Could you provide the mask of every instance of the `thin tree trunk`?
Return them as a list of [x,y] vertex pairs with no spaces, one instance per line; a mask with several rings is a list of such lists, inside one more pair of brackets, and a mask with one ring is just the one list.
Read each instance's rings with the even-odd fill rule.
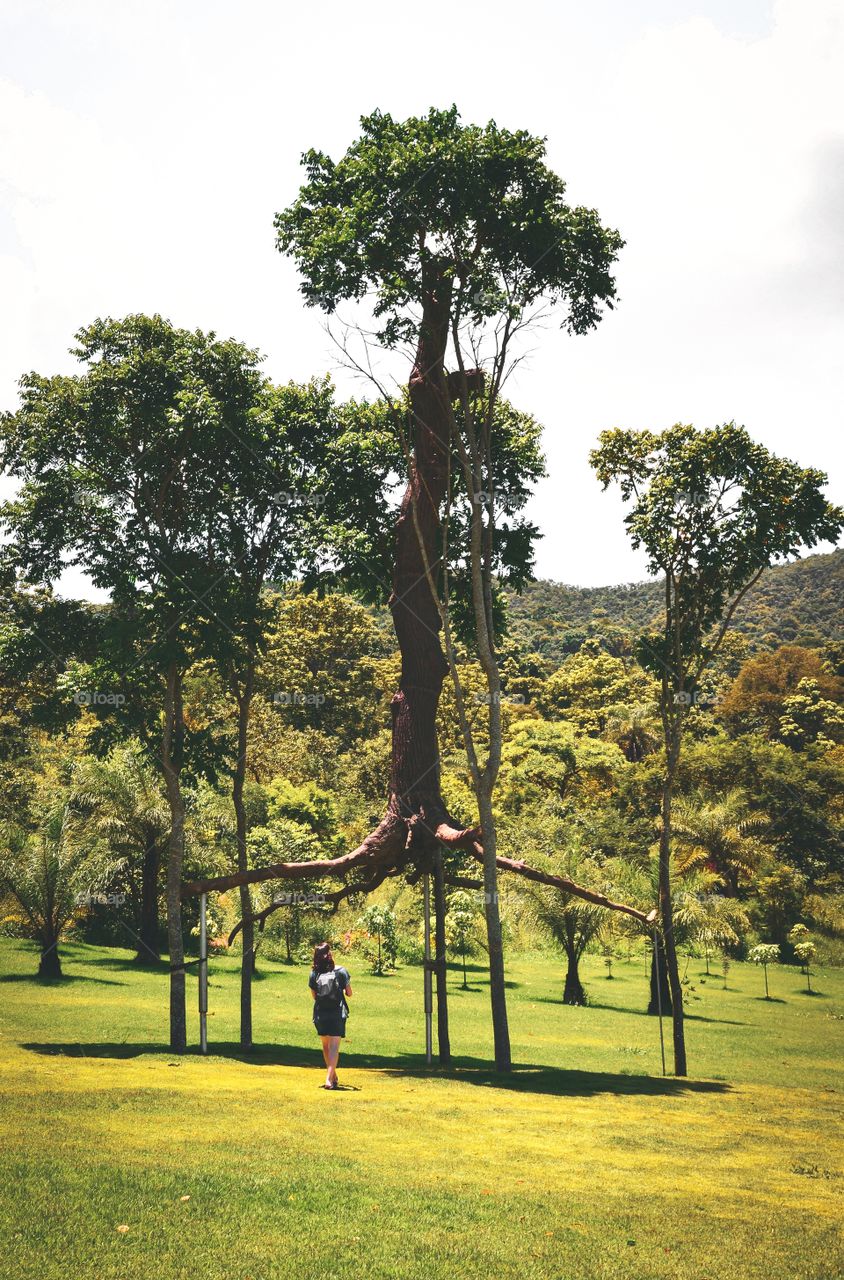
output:
[[497,883],[496,850],[496,833],[492,810],[491,797],[482,790],[478,797],[479,814],[484,837],[484,853],[483,874],[490,980],[490,991],[496,1070],[503,1072],[510,1071],[512,1064],[506,1001],[505,974],[502,930]]
[[442,851],[438,848],[433,857],[433,874],[435,917],[435,960],[438,1050],[439,1062],[442,1067],[448,1065],[451,1059],[447,991],[446,938],[445,922],[446,906]]
[[[244,787],[246,775],[248,730],[254,682],[254,660],[248,669],[242,690],[237,692],[238,718],[237,751],[232,782],[232,799],[236,821],[237,863],[238,872],[248,870],[247,845],[247,818],[244,800]],[[239,888],[241,913],[243,918],[240,997],[240,1047],[245,1050],[251,1049],[253,1044],[252,1013],[252,980],[255,967],[254,942],[254,924],[252,918],[252,900],[249,885],[243,884]]]
[[153,835],[148,840],[144,853],[141,875],[141,898],[139,928],[139,944],[135,960],[138,965],[149,965],[157,963],[160,959],[159,921],[158,910],[158,883],[161,859],[161,840]]
[[659,897],[669,990],[671,995],[674,1057],[674,1074],[682,1078],[687,1075],[682,986],[679,971],[674,930],[673,909],[670,874],[671,870],[671,806],[679,745],[669,749],[667,769],[663,784],[661,802],[661,824],[659,846]]
[[[485,441],[478,436],[470,405],[468,375],[463,364],[456,327],[453,335],[454,349],[459,365],[462,403],[468,440],[465,444],[458,430],[455,435],[468,495],[472,504],[469,563],[478,658],[486,679],[488,699],[488,723],[489,741],[486,762],[480,767],[468,722],[460,716],[483,835],[482,855],[484,872],[485,912],[490,971],[490,988],[496,1067],[499,1071],[510,1071],[512,1063],[507,1013],[503,945],[498,891],[497,836],[492,804],[492,797],[501,762],[502,741],[500,672],[495,647],[493,611],[492,544],[494,522],[492,469],[488,435]],[[484,503],[490,505],[487,524],[482,523]],[[493,412],[493,399],[488,410]]]
[[180,781],[183,760],[184,726],[182,695],[182,674],[175,660],[167,667],[164,727],[162,745],[162,767],[170,812],[171,823],[168,842],[167,885],[167,921],[170,976],[170,1047],[175,1052],[184,1052],[186,1044],[185,976],[181,910],[181,884],[184,853],[184,830],[185,810]]
[[[672,1012],[672,1002],[669,984],[665,950],[661,937],[657,934],[656,946],[652,948],[650,964],[650,998],[647,1011],[651,1015],[657,1015],[660,1011],[660,1001],[662,1013],[669,1016]],[[657,965],[659,965],[659,972],[657,977]]]

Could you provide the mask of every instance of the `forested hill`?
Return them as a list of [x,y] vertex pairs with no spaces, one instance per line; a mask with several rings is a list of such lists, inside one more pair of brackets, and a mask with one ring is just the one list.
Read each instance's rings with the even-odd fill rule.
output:
[[[575,587],[540,579],[527,587],[521,596],[508,594],[511,639],[525,652],[536,652],[556,662],[577,649],[587,636],[606,629],[608,625],[633,634],[646,629],[659,615],[663,590],[659,581],[594,588]],[[844,640],[844,547],[829,554],[815,555],[767,571],[736,612],[734,627],[748,636],[754,648],[772,648],[785,643],[800,643],[811,647],[832,640]]]

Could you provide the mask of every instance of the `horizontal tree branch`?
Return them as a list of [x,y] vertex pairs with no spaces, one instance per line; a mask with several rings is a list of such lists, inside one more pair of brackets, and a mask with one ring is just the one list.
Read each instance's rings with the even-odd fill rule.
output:
[[[532,881],[549,885],[607,909],[626,914],[648,926],[654,925],[658,912],[655,907],[647,914],[631,906],[613,901],[605,895],[579,885],[570,878],[540,871],[523,862],[500,856],[495,859],[499,869],[512,872]],[[470,846],[469,851],[477,861],[483,863],[483,846],[477,841]]]
[[245,884],[259,883],[277,879],[318,879],[324,876],[342,876],[356,867],[366,863],[396,862],[405,849],[408,833],[407,822],[389,812],[376,829],[353,851],[334,859],[280,863],[202,880],[182,882],[182,898],[210,892],[220,892]]

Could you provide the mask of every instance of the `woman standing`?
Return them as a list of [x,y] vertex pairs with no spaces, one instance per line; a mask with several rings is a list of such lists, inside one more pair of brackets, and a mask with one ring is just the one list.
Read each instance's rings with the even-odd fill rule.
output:
[[332,1090],[340,1088],[336,1068],[339,1055],[340,1041],[345,1035],[345,1024],[349,1011],[346,998],[352,996],[350,973],[343,967],[336,966],[329,945],[326,941],[315,948],[313,958],[313,966],[309,981],[314,1004],[313,1018],[317,1033],[321,1039],[327,1075],[323,1088]]

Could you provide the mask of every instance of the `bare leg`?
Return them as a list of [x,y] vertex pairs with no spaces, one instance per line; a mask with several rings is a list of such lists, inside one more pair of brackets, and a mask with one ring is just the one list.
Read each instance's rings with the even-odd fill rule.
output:
[[337,1063],[339,1059],[340,1043],[340,1036],[333,1036],[328,1038],[328,1054],[327,1058],[328,1074],[328,1079],[329,1083],[337,1083]]
[[325,1064],[328,1070],[326,1080],[326,1084],[331,1083],[331,1068],[330,1047],[331,1037],[325,1036],[321,1036],[322,1051]]

